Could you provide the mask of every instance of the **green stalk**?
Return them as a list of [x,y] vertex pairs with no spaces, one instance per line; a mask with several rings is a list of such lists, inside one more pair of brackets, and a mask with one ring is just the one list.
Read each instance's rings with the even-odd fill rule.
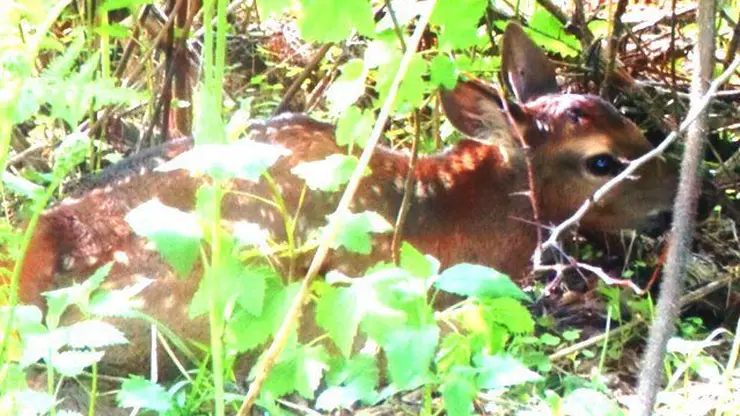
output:
[[216,416],[225,416],[223,351],[222,330],[224,325],[223,312],[217,304],[219,282],[222,271],[220,266],[222,253],[221,254],[220,210],[222,191],[221,182],[214,183],[216,195],[213,199],[213,218],[210,218],[211,238],[211,263],[208,269],[211,281],[211,288],[209,302],[210,340],[214,381],[214,404]]

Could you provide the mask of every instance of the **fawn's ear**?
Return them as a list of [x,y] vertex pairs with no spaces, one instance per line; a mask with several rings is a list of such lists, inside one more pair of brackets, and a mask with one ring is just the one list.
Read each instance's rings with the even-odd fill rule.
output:
[[[498,92],[488,85],[476,80],[460,81],[453,90],[441,90],[441,101],[443,109],[449,120],[457,130],[469,137],[489,141],[504,137],[510,138],[510,122],[504,111]],[[507,101],[507,109],[516,123],[525,117],[523,112],[517,104]]]
[[503,39],[502,62],[502,75],[508,87],[514,94],[519,102],[527,102],[545,94],[557,93],[558,89],[553,66],[542,50],[529,38],[519,24],[512,22],[506,27]]

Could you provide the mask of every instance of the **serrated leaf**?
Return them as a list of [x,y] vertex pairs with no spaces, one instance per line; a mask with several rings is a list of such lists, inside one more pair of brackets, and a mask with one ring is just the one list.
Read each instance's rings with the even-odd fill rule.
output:
[[439,0],[430,19],[430,24],[439,25],[443,27],[438,40],[440,49],[447,50],[467,48],[481,43],[481,37],[478,33],[478,24],[488,3],[488,0]]
[[132,210],[126,215],[125,219],[135,233],[153,241],[158,251],[173,269],[182,277],[187,277],[195,262],[199,253],[202,231],[199,221],[194,214],[181,211],[164,205],[156,198],[140,205]]
[[372,37],[375,26],[370,2],[366,0],[345,0],[341,2],[330,0],[302,0],[303,16],[299,19],[298,24],[302,36],[306,41],[335,42],[341,41],[348,37],[354,28],[362,35]]
[[236,178],[257,182],[262,175],[281,157],[289,155],[291,151],[281,146],[244,139],[228,144],[202,144],[194,146],[190,151],[180,154],[155,170],[165,172],[180,169],[184,169],[196,174],[205,174],[221,180]]
[[136,283],[121,289],[111,290],[100,290],[95,293],[90,300],[89,311],[93,316],[112,317],[135,317],[137,306],[134,298],[155,280],[140,277]]
[[12,192],[28,199],[35,200],[44,194],[44,188],[22,177],[17,176],[7,171],[3,173],[2,178],[3,184]]
[[442,386],[442,395],[446,412],[450,416],[464,416],[472,414],[473,406],[473,401],[477,394],[477,387],[474,380],[475,370],[468,366],[463,367],[456,367],[448,376]]
[[[427,63],[420,54],[415,54],[412,59],[397,92],[394,103],[394,109],[401,111],[408,111],[420,107],[423,100],[427,84],[424,80],[428,67]],[[378,91],[380,102],[384,101],[386,98],[400,65],[401,58],[397,58],[379,67],[376,90]]]
[[404,241],[400,250],[400,267],[417,277],[424,278],[430,277],[438,273],[440,264],[436,259],[430,256],[426,256],[409,243]]
[[[359,161],[355,156],[338,154],[333,154],[321,160],[308,162],[302,162],[291,169],[291,172],[305,181],[307,186],[311,189],[332,192],[338,191],[340,186],[345,184],[351,176]],[[369,174],[369,169],[365,174]]]
[[[358,293],[351,288],[337,288],[329,287],[322,295],[317,302],[316,309],[316,320],[319,326],[326,330],[329,336],[345,357],[349,357],[352,351],[352,347],[363,315],[362,305],[358,300]],[[341,314],[336,312],[341,310]]]
[[437,86],[451,91],[455,86],[457,82],[457,75],[455,66],[448,56],[439,54],[433,59],[430,65],[430,73],[431,77],[430,79],[433,84]]
[[492,297],[490,298],[507,297],[524,300],[529,300],[529,298],[508,276],[493,269],[485,266],[466,263],[462,263],[453,266],[447,269],[440,274],[439,279],[435,282],[435,286],[441,290],[451,293],[463,296]]
[[364,65],[364,61],[360,59],[351,59],[341,67],[341,74],[328,89],[326,93],[326,97],[329,105],[330,112],[335,115],[342,114],[355,103],[364,94],[366,86],[367,70]]
[[379,382],[379,371],[376,357],[368,354],[360,354],[344,362],[340,369],[332,370],[326,377],[326,381],[329,386],[319,396],[316,401],[317,408],[323,410],[331,410],[340,408],[349,409],[358,401],[368,403],[373,402],[377,394],[376,389]]
[[529,382],[538,381],[542,379],[540,375],[530,370],[513,357],[498,355],[494,356],[484,355],[475,359],[475,367],[479,370],[479,374],[477,378],[477,383],[480,388],[495,389],[523,384]]
[[61,374],[67,377],[75,377],[79,375],[87,368],[100,361],[104,355],[104,351],[64,351],[53,355],[51,365]]
[[288,357],[278,361],[271,370],[267,380],[263,388],[276,396],[281,396],[295,391],[303,397],[307,399],[314,399],[314,394],[320,383],[324,372],[328,367],[326,360],[326,354],[323,347],[316,347],[300,346]]
[[415,385],[431,376],[430,367],[439,339],[439,328],[435,323],[418,328],[406,328],[395,330],[389,335],[387,340],[383,345],[388,361],[388,367],[391,379],[399,388],[404,389]]
[[506,297],[491,299],[481,299],[480,303],[483,313],[483,319],[489,323],[495,322],[507,328],[511,333],[519,335],[530,334],[534,332],[534,321],[531,314],[528,309],[517,300]]
[[167,412],[172,406],[172,399],[162,386],[145,379],[142,377],[133,375],[122,383],[121,387],[116,396],[117,401],[120,407],[129,408],[138,408],[156,411],[162,413]]
[[562,409],[564,415],[573,416],[581,415],[588,416],[621,416],[625,414],[616,402],[610,399],[602,393],[593,389],[583,388],[578,388],[566,396],[563,400]]
[[327,217],[329,221],[341,221],[336,235],[332,243],[332,248],[337,249],[342,247],[351,252],[362,254],[369,254],[372,250],[372,238],[371,233],[385,233],[391,231],[393,228],[390,223],[377,213],[372,211],[366,211],[359,213],[350,213],[342,218],[340,218],[333,214]]
[[87,279],[81,284],[74,284],[69,287],[43,293],[47,300],[47,304],[48,308],[46,316],[46,322],[48,327],[53,329],[57,327],[60,319],[66,309],[72,305],[77,305],[84,310],[87,309],[91,293],[98,288],[109,273],[112,267],[112,263],[109,263],[99,268]]
[[128,343],[128,341],[122,332],[109,323],[98,320],[88,320],[75,323],[68,327],[68,335],[69,339],[68,344],[73,348],[78,349],[89,348],[98,349],[114,345],[120,345]]
[[350,106],[341,118],[337,121],[336,140],[337,144],[341,146],[349,146],[356,143],[363,149],[372,131],[375,122],[375,118],[371,110],[367,110],[361,111],[357,106]]
[[446,373],[454,367],[470,365],[472,353],[471,348],[471,342],[470,337],[456,332],[452,332],[445,335],[441,343],[436,359],[438,368],[440,373]]
[[51,410],[55,402],[54,396],[45,392],[29,390],[23,390],[12,394],[15,398],[17,414],[20,415],[44,415]]
[[228,303],[236,301],[248,312],[254,316],[258,316],[262,314],[267,279],[275,276],[274,272],[267,267],[243,265],[230,249],[234,245],[227,242],[221,242],[222,256],[217,268],[211,267],[207,268],[196,292],[193,296],[189,310],[189,315],[191,319],[207,313],[211,307],[215,307],[218,311],[222,311]]
[[525,27],[524,30],[531,39],[535,43],[546,50],[558,53],[566,57],[570,57],[577,56],[580,50],[580,44],[578,40],[574,35],[568,34],[565,30],[564,25],[544,8],[536,8],[530,20],[529,27]]

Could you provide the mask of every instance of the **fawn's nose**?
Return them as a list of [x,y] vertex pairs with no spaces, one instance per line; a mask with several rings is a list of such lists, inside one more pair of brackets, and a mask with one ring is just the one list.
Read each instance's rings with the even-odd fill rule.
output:
[[654,211],[648,215],[645,226],[643,230],[645,234],[652,236],[656,236],[661,234],[670,228],[673,218],[673,214],[671,210],[661,210],[659,211]]

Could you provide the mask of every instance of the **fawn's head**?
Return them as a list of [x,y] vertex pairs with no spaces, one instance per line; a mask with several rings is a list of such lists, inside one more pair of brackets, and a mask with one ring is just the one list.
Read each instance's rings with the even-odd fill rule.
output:
[[[604,184],[623,170],[628,162],[648,152],[653,148],[636,125],[624,117],[610,104],[595,95],[558,94],[554,70],[548,59],[517,24],[509,24],[504,35],[502,58],[502,75],[518,101],[503,101],[495,90],[479,82],[461,82],[454,90],[442,92],[442,103],[451,122],[463,133],[498,146],[510,168],[521,172],[517,191],[527,191],[524,142],[529,149],[540,219],[544,224],[560,222],[574,213],[582,203]],[[676,174],[663,160],[657,158],[642,166],[632,178],[619,185],[593,207],[580,223],[585,229],[599,231],[614,231],[624,228],[640,228],[656,225],[670,209],[675,190]]]

